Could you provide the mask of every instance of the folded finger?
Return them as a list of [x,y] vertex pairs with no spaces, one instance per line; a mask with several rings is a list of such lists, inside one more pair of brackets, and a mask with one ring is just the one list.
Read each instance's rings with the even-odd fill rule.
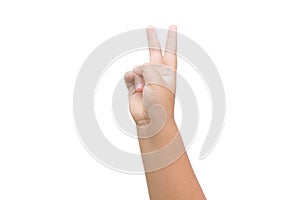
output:
[[135,86],[134,81],[135,73],[131,71],[129,71],[125,73],[124,78],[128,91],[129,95],[133,94],[135,91]]

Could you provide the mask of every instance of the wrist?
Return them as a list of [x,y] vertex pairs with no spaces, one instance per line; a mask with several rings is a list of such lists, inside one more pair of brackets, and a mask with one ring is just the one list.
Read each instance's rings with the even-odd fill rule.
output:
[[175,121],[173,117],[171,118],[167,118],[166,120],[160,119],[153,119],[155,120],[147,119],[141,120],[137,122],[136,121],[137,135],[139,139],[145,139],[153,137],[158,134],[165,131],[165,130],[171,128],[172,126],[172,129],[177,129],[177,126]]
[[[153,133],[153,131],[145,126],[141,126],[137,125],[137,133],[140,146],[141,150],[143,153],[157,150],[166,145],[178,134],[180,134],[179,132],[175,121],[174,118],[170,118],[166,120],[164,124],[157,132]],[[145,133],[146,135],[147,133],[151,136],[145,138]]]

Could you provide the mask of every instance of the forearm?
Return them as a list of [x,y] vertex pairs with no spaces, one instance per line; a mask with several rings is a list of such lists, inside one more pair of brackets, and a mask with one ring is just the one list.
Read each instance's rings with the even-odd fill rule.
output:
[[[177,54],[176,56],[177,46],[177,27],[173,25],[169,29],[166,43],[166,47],[163,56],[161,50],[159,41],[154,27],[148,27],[147,33],[150,57],[150,62],[134,68],[133,70],[126,73],[124,78],[129,92],[129,103],[130,111],[137,125],[137,130],[139,141],[150,198],[152,200],[204,200],[205,197],[194,173],[191,166],[180,135],[174,119],[174,110],[176,86]],[[167,119],[166,123],[162,124],[163,119]],[[161,129],[156,129],[160,127],[164,127]]]
[[[191,166],[182,141],[175,122],[173,120],[169,120],[162,129],[155,136],[148,138],[139,138],[139,142],[143,160],[148,188],[150,197],[151,200],[163,199],[166,200],[182,200],[205,199],[204,195],[199,184]],[[152,152],[156,152],[162,149],[171,142],[173,146],[169,148],[176,149],[177,154],[181,152],[179,157],[171,164],[165,167],[152,171],[148,172],[150,168],[159,166],[160,162],[166,160],[164,152],[160,155],[159,153],[149,159],[146,153]],[[159,163],[157,166],[153,166],[153,162]],[[142,131],[138,127],[138,134]],[[175,155],[168,155],[168,158],[173,156]]]

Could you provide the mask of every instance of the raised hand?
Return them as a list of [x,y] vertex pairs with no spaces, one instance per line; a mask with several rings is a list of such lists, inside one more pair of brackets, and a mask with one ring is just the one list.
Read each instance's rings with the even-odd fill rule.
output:
[[177,57],[176,53],[177,45],[177,30],[176,26],[170,26],[168,33],[167,41],[165,47],[164,55],[163,55],[157,35],[154,27],[148,27],[147,30],[148,41],[150,57],[150,62],[134,68],[133,70],[126,73],[124,78],[129,92],[129,106],[131,114],[137,125],[146,125],[154,120],[150,118],[152,113],[152,118],[157,115],[156,119],[163,120],[174,120],[174,106],[176,86],[176,79]]
[[129,93],[129,105],[131,114],[137,125],[137,131],[141,153],[143,161],[149,194],[151,200],[163,199],[168,200],[197,199],[202,200],[206,199],[194,173],[185,150],[181,137],[174,119],[174,108],[176,84],[176,79],[177,57],[176,53],[177,47],[177,35],[176,26],[170,26],[163,56],[155,29],[152,27],[147,28],[148,41],[150,56],[150,63],[135,67],[132,71],[125,73],[125,80]]

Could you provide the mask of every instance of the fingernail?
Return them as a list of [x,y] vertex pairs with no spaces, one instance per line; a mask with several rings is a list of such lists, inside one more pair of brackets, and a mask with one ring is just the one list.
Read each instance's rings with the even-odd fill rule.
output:
[[140,91],[142,89],[143,85],[142,83],[137,83],[136,88],[137,91]]
[[169,28],[170,30],[175,31],[177,30],[177,26],[175,25],[171,25]]

